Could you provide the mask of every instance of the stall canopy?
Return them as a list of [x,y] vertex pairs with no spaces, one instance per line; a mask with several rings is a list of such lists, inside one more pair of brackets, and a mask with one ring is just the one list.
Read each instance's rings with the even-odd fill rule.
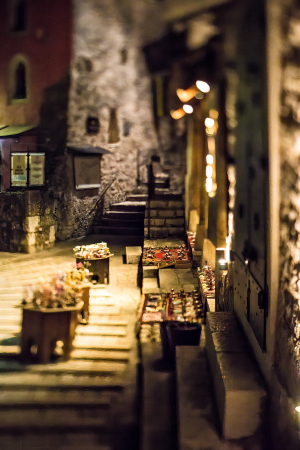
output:
[[36,128],[36,125],[18,126],[12,126],[0,125],[0,138],[3,137],[8,137],[12,136],[19,135],[34,128]]

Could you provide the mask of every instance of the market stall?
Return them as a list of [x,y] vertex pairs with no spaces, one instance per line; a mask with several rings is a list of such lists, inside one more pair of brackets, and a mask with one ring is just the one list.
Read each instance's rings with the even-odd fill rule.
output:
[[88,264],[92,279],[96,280],[99,284],[109,284],[109,258],[114,255],[111,254],[106,242],[102,242],[89,245],[76,246],[73,250],[74,252],[74,256],[76,259],[76,263],[81,263],[84,265]]

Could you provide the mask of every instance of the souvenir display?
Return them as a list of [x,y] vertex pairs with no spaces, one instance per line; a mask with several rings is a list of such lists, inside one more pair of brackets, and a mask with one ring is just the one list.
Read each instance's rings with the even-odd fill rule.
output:
[[162,247],[145,247],[143,251],[143,265],[158,265],[159,268],[168,267],[174,265],[179,262],[186,262],[190,261],[188,249],[183,245],[178,247],[170,247],[166,246]]
[[191,248],[194,248],[195,244],[195,239],[196,233],[194,232],[187,232],[187,235],[189,243]]
[[200,288],[202,292],[203,298],[207,300],[209,299],[211,300],[215,299],[215,275],[211,268],[210,264],[208,264],[206,260],[203,269],[199,268],[198,271],[199,278],[200,282]]
[[140,324],[145,323],[153,323],[165,321],[198,322],[204,317],[204,311],[201,296],[196,290],[186,293],[182,290],[178,293],[174,293],[172,288],[171,293],[165,294],[146,294],[144,297],[144,301],[143,306],[140,312]]
[[75,257],[79,259],[81,258],[84,259],[88,259],[107,258],[112,255],[110,252],[109,248],[107,247],[107,243],[103,242],[99,243],[97,243],[89,245],[75,246],[77,247],[73,248],[74,256]]

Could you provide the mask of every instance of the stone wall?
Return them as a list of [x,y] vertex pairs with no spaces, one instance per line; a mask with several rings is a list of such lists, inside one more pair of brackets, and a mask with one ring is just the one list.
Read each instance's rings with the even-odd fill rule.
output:
[[[150,81],[146,71],[137,31],[138,19],[130,2],[126,2],[128,9],[125,14],[120,2],[103,0],[89,0],[85,2],[75,0],[73,53],[69,112],[69,142],[79,145],[88,145],[104,147],[110,151],[112,155],[104,155],[102,163],[102,185],[106,184],[114,174],[118,177],[106,195],[106,204],[123,200],[136,185],[139,167],[147,164],[151,155],[157,153],[157,141],[152,119]],[[85,124],[88,117],[98,117],[100,124],[99,134],[91,135],[86,132]],[[112,115],[113,110],[118,125],[115,131],[113,142],[109,142],[110,119]]]
[[[155,154],[161,156],[161,170],[169,174],[171,187],[177,189],[183,186],[184,166],[184,149],[181,140],[170,139],[166,140],[163,136],[173,133],[169,117],[161,123],[159,133],[159,142],[153,119],[151,80],[146,68],[142,47],[145,43],[158,37],[164,30],[159,14],[160,6],[142,1],[90,0],[83,2],[75,0],[73,58],[71,68],[71,82],[69,112],[69,126],[68,141],[74,144],[98,146],[108,149],[112,154],[103,156],[101,171],[101,182],[104,187],[115,174],[116,180],[105,196],[105,207],[114,202],[122,201],[137,186],[138,182],[146,182],[146,168],[151,156]],[[88,117],[98,117],[100,129],[98,134],[87,134],[85,124]]]
[[300,89],[300,61],[299,57],[300,51],[300,10],[298,2],[285,2],[282,9],[281,23],[282,31],[282,50],[281,97],[280,156],[281,162],[280,201],[280,269],[279,292],[277,310],[275,356],[275,370],[282,385],[295,404],[300,404],[299,390],[300,386],[300,261],[300,203],[299,199],[300,187],[300,137],[299,128],[300,118],[299,111]]
[[36,190],[19,193],[4,194],[0,194],[0,251],[21,252],[31,253],[51,247],[54,243],[55,239],[55,224],[53,212],[53,201],[47,193]]

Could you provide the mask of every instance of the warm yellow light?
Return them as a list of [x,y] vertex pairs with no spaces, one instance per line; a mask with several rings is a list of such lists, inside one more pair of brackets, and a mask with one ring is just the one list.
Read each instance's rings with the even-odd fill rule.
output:
[[209,194],[211,192],[212,188],[212,178],[207,178],[206,181],[206,190]]
[[170,113],[173,119],[177,120],[184,116],[186,113],[183,108],[181,108],[175,111],[171,111]]
[[208,118],[205,119],[205,126],[209,128],[213,127],[215,122],[214,123],[214,119],[208,117]]
[[295,409],[296,411],[300,413],[300,406],[297,406]]
[[210,87],[209,84],[203,81],[198,80],[196,83],[197,88],[202,92],[204,93],[208,93],[210,91]]
[[185,104],[184,106],[183,104],[183,109],[187,114],[191,114],[193,111],[193,107],[191,105]]
[[212,155],[207,155],[206,158],[207,165],[208,164],[212,165],[213,163],[213,156]]
[[192,99],[195,95],[196,94],[195,87],[192,87],[186,90],[180,89],[178,89],[176,91],[177,95],[182,102],[187,102]]
[[212,178],[213,170],[212,166],[211,165],[207,165],[206,168],[206,177],[208,178]]
[[215,138],[213,137],[208,137],[207,140],[208,147],[209,153],[214,154],[215,152]]
[[209,136],[213,136],[215,134],[215,130],[214,127],[206,127],[206,134]]
[[212,109],[210,110],[209,111],[209,117],[210,117],[215,120],[217,120],[219,116],[219,114],[217,110]]

